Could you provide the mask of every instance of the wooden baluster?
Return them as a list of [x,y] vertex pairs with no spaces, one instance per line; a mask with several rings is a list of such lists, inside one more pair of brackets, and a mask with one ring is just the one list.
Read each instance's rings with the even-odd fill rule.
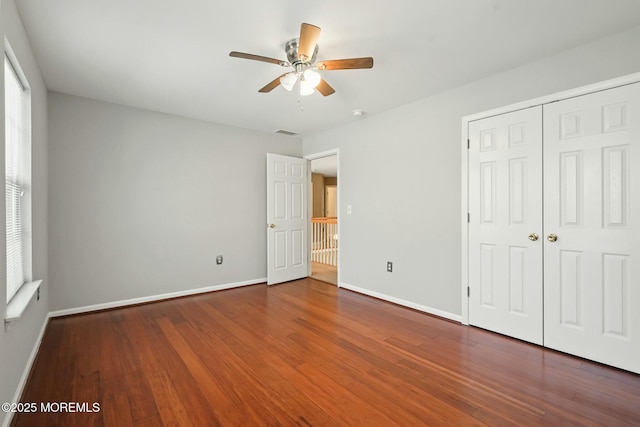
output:
[[334,266],[337,266],[338,262],[338,227],[337,218],[336,221],[334,225],[334,232],[335,230],[334,237],[334,251],[335,255]]
[[311,240],[312,238],[311,246],[312,246],[311,250],[311,254],[312,262],[315,262],[315,251],[316,227],[316,223],[315,223],[312,218],[312,233]]
[[330,248],[331,246],[330,253],[330,259],[329,264],[333,266],[334,264],[335,266],[335,249],[334,245],[335,241],[334,239],[335,233],[335,225],[336,224],[333,223],[329,224],[330,228],[329,239],[330,237]]
[[317,249],[316,256],[317,262],[321,262],[321,250],[322,242],[321,244],[322,236],[322,225],[321,223],[317,223],[317,227],[316,244]]
[[322,263],[326,264],[327,262],[327,250],[326,252],[327,247],[327,243],[326,239],[327,235],[327,230],[326,223],[322,223],[323,228],[322,243],[323,243],[322,248]]

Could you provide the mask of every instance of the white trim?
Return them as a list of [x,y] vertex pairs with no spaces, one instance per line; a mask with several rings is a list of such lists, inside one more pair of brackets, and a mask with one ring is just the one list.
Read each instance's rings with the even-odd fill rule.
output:
[[640,81],[640,72],[624,76],[560,92],[509,105],[478,113],[462,117],[463,123],[477,120],[531,107],[550,103],[592,93],[635,83]]
[[462,242],[461,259],[461,269],[462,273],[461,294],[462,309],[461,324],[469,325],[468,299],[466,289],[469,283],[468,270],[468,225],[467,221],[468,205],[468,151],[466,147],[468,137],[468,126],[470,122],[494,116],[562,100],[640,82],[640,72],[556,93],[533,99],[462,117],[462,170],[461,175],[462,179],[461,204],[462,208],[461,217]]
[[19,289],[7,305],[5,315],[5,323],[9,323],[20,318],[26,309],[33,297],[37,292],[43,280],[37,280],[30,282],[24,283]]
[[160,294],[149,296],[111,302],[55,311],[49,313],[49,317],[57,317],[83,313],[114,308],[124,307],[131,305],[139,304],[192,295],[252,285],[266,283],[266,277],[253,280],[217,285],[183,291]]
[[309,160],[313,160],[321,158],[328,157],[339,154],[339,148],[335,148],[333,149],[327,150],[322,152],[316,153],[311,154],[303,156],[303,158]]
[[[41,343],[49,320],[49,316],[44,319],[43,325],[38,336],[31,353],[28,359],[22,374],[20,378],[13,398],[12,403],[17,403],[20,399],[37,355],[39,351]],[[13,412],[8,412],[2,424],[2,427],[8,427],[11,423],[13,416]]]
[[32,92],[25,74],[15,53],[7,37],[5,35],[4,40],[4,54],[8,59],[11,66],[16,76],[22,85],[25,92],[30,94]]
[[373,291],[341,282],[339,287],[362,294],[380,299],[389,302],[420,311],[422,312],[440,317],[457,322],[461,322],[461,316],[448,312],[422,305]]
[[[337,172],[336,176],[337,180],[337,218],[338,222],[337,226],[338,244],[337,277],[338,287],[340,287],[341,279],[341,265],[342,252],[340,248],[341,246],[341,219],[340,221],[341,193],[340,164],[340,148],[336,148],[320,152],[303,156],[303,158],[309,161],[321,158],[328,157],[335,155],[336,157]],[[308,203],[308,212],[312,213],[311,207],[312,205],[311,182],[311,169],[309,166],[308,171],[309,179],[307,193],[310,195]],[[309,239],[307,251],[308,253],[308,276],[310,276],[312,267],[311,260],[311,239]],[[308,229],[308,235],[311,236],[311,221],[309,218]],[[308,217],[311,218],[311,213]]]
[[469,300],[467,292],[467,288],[469,284],[468,257],[468,217],[469,213],[468,196],[468,152],[469,154],[468,145],[469,136],[468,129],[468,122],[463,119],[462,123],[461,160],[462,164],[461,171],[461,181],[462,185],[461,196],[461,240],[462,244],[461,257],[461,294],[462,298],[461,303],[461,323],[465,325],[469,325]]

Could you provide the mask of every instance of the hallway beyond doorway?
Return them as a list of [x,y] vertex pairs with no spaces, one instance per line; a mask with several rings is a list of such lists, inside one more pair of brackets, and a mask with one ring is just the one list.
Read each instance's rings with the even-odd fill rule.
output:
[[337,267],[326,264],[312,262],[312,268],[310,277],[333,285],[337,286]]

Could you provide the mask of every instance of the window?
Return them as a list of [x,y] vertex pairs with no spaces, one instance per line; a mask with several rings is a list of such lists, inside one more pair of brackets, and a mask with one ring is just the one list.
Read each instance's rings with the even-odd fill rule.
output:
[[27,237],[30,226],[30,169],[31,137],[30,96],[27,83],[15,62],[5,55],[4,61],[5,91],[5,165],[6,231],[7,269],[7,302],[11,302],[14,297],[25,283],[31,280],[30,255],[31,244]]

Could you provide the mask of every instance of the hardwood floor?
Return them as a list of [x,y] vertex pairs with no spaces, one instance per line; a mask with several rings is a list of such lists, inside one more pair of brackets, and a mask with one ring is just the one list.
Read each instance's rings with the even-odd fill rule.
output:
[[273,286],[257,285],[133,307],[51,320],[21,402],[98,402],[99,412],[43,412],[15,414],[12,426],[127,426],[194,425],[198,426],[331,425],[400,426],[439,425],[475,426],[480,425],[598,425],[615,426],[640,425],[640,376],[610,368],[471,327],[467,327],[308,279]]

